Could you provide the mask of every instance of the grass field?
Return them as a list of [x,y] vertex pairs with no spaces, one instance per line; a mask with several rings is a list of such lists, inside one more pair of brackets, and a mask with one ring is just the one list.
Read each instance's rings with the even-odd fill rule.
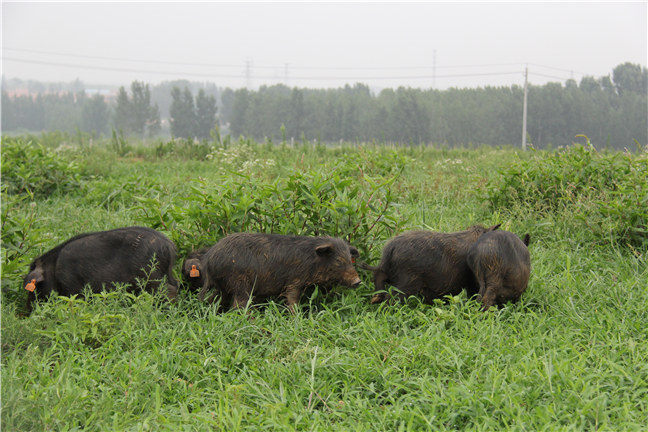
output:
[[[263,144],[243,140],[217,146],[177,143],[142,146],[116,142],[107,146],[11,151],[10,142],[3,142],[2,429],[8,430],[642,430],[648,426],[648,262],[644,232],[648,188],[641,178],[647,154],[618,156],[577,153],[553,160],[551,153],[520,153],[508,148],[447,149],[346,144],[342,146]],[[19,316],[26,295],[20,283],[30,260],[76,233],[132,225],[151,225],[172,237],[181,253],[239,230],[335,235],[350,238],[367,261],[375,263],[387,238],[408,228],[459,231],[477,222],[531,235],[532,275],[522,302],[484,313],[477,302],[461,295],[427,306],[414,299],[396,306],[368,304],[373,288],[369,274],[361,271],[362,287],[306,296],[294,317],[279,300],[243,312],[219,313],[187,293],[170,306],[160,294],[133,296],[122,290],[84,298],[51,297],[26,318]],[[607,173],[599,185],[583,188],[565,172],[595,181],[597,173]],[[543,175],[514,171],[510,167],[549,168]],[[571,166],[555,170],[562,159]],[[556,179],[560,188],[544,187]]]

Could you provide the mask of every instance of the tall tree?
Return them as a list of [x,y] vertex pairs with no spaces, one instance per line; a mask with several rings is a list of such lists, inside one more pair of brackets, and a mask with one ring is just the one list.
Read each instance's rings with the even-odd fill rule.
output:
[[151,107],[151,111],[150,116],[147,122],[147,128],[149,136],[155,136],[159,134],[161,129],[160,111],[158,107],[157,103]]
[[125,133],[131,133],[131,117],[132,109],[130,99],[125,89],[122,85],[118,91],[113,122],[115,128]]
[[648,71],[644,66],[643,68],[638,64],[633,64],[629,62],[616,66],[613,71],[613,79],[615,87],[619,95],[623,95],[629,92],[644,94],[648,91]]
[[204,90],[200,89],[195,101],[195,112],[196,126],[195,135],[200,139],[209,139],[211,130],[216,127],[216,115],[217,111],[216,104],[216,100],[214,96],[207,96]]
[[92,97],[85,99],[82,110],[82,125],[81,129],[86,132],[104,133],[107,129],[109,116],[109,109],[103,96],[99,94],[97,94]]
[[182,92],[178,87],[174,87],[171,92],[172,100],[170,108],[170,116],[171,134],[176,137],[187,138],[195,136],[196,120],[193,97],[190,91],[186,86]]
[[304,132],[303,126],[304,120],[304,94],[299,88],[293,88],[290,101],[290,112],[288,117],[286,120],[286,127],[288,136],[298,139]]
[[144,84],[143,82],[133,81],[131,85],[132,100],[131,101],[131,131],[135,134],[143,137],[148,130],[150,136],[151,125],[155,129],[155,125],[159,123],[159,110],[151,104],[150,90],[148,84]]
[[248,115],[248,111],[250,104],[250,91],[244,88],[235,91],[234,94],[231,112],[232,112],[230,123],[230,131],[232,135],[240,135],[246,133],[248,126],[246,122]]

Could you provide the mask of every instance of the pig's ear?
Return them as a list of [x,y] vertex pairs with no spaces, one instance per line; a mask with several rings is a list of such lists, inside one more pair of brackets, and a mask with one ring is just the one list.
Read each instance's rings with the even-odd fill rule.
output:
[[30,271],[30,273],[26,276],[26,280],[35,280],[36,283],[40,283],[40,282],[44,281],[44,276],[42,268],[39,264],[34,269]]
[[527,235],[526,233],[523,239],[523,243],[528,247],[530,240],[530,236],[527,232]]
[[332,254],[333,252],[333,245],[329,244],[322,244],[324,245],[317,246],[315,249],[316,253],[320,256],[328,256]]
[[353,246],[349,246],[349,250],[352,257],[359,257],[359,252],[357,248]]
[[490,227],[487,231],[494,231],[498,229],[502,224],[501,223]]

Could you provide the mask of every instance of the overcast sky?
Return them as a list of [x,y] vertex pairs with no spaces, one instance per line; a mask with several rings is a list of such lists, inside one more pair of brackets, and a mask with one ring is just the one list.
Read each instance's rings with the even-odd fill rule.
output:
[[608,75],[616,64],[628,61],[647,65],[647,1],[630,3],[240,3],[2,3],[2,73],[5,78],[37,79],[43,81],[70,81],[78,78],[87,84],[127,84],[136,79],[153,83],[179,78],[213,82],[220,86],[241,87],[248,83],[253,87],[281,82],[304,87],[336,87],[346,83],[363,82],[374,88],[405,86],[436,88],[522,84],[524,64],[529,63],[529,81],[537,84],[586,75]]

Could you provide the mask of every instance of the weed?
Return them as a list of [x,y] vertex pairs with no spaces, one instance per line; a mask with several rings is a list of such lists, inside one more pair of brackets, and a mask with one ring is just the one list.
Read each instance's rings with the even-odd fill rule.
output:
[[69,192],[73,191],[79,187],[84,173],[82,169],[74,159],[43,146],[37,142],[29,141],[20,138],[2,137],[2,182],[5,187],[6,194],[29,194],[40,197],[47,196],[54,193]]
[[560,212],[571,213],[590,233],[593,241],[617,241],[622,244],[637,247],[648,243],[648,153],[633,154],[628,152],[601,153],[596,150],[587,139],[586,145],[576,145],[554,152],[539,152],[531,159],[518,161],[510,166],[500,170],[501,177],[493,180],[488,187],[488,199],[494,209],[514,209],[518,207],[527,207],[541,214]]

